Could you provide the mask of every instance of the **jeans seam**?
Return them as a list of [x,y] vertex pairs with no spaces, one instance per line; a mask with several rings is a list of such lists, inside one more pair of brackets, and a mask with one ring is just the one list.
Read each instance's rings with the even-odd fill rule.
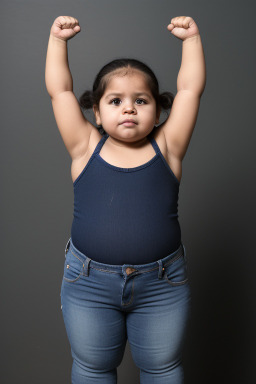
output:
[[76,255],[72,252],[72,249],[71,252],[84,266],[84,264],[83,260],[82,260]]
[[[91,266],[89,267],[97,270],[100,271],[102,271],[108,273],[113,273],[120,274],[120,272],[105,270],[107,269],[101,269]],[[150,272],[154,270],[159,269],[159,267],[154,267],[156,268],[153,268],[139,273],[142,274],[148,272]]]
[[175,286],[184,285],[188,280],[188,276],[185,280],[178,282],[174,282],[168,279],[167,275],[165,274],[164,276],[167,282],[171,285]]
[[68,282],[72,283],[76,281],[80,278],[83,273],[84,272],[80,272],[79,276],[77,278],[73,280],[69,279],[64,276],[63,277],[64,280]]
[[163,266],[166,267],[170,265],[184,255],[180,254],[176,256],[176,257],[172,259]]
[[127,303],[123,303],[123,299],[122,301],[122,305],[124,306],[129,305],[132,303],[134,294],[134,282],[136,275],[133,279],[132,288],[132,293],[130,301]]

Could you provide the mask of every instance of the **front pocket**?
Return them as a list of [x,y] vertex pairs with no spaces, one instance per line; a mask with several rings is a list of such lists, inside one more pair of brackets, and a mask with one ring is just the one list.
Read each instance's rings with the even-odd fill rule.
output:
[[187,261],[183,254],[177,259],[165,268],[165,271],[163,277],[169,284],[173,286],[177,286],[185,284],[188,280]]
[[68,282],[72,283],[76,281],[82,276],[84,268],[84,264],[82,260],[77,256],[69,249],[66,254],[66,256],[64,266],[64,270],[63,279]]

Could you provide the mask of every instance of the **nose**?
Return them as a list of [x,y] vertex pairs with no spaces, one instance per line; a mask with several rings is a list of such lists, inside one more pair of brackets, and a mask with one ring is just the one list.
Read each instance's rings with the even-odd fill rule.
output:
[[123,113],[136,114],[137,112],[135,106],[134,107],[133,103],[126,103],[123,110]]

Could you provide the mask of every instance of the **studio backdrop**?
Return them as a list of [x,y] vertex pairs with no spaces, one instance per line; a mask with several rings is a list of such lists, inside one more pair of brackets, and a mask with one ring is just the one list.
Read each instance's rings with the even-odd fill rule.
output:
[[[71,160],[57,128],[50,99],[45,86],[45,62],[50,29],[55,18],[61,15],[71,15],[79,20],[81,31],[76,37],[68,42],[69,64],[73,79],[74,92],[78,99],[84,90],[91,88],[96,74],[104,64],[116,58],[131,57],[147,63],[159,79],[160,91],[177,92],[177,77],[181,63],[182,43],[166,29],[173,17],[184,15],[193,17],[199,27],[206,60],[207,79],[194,132],[183,163],[179,200],[179,217],[183,241],[186,246],[192,295],[192,316],[188,331],[184,353],[185,384],[206,384],[225,383],[254,384],[256,380],[255,361],[256,329],[255,282],[256,263],[255,244],[255,139],[255,4],[250,1],[214,1],[120,0],[69,1],[65,0],[2,0],[0,8],[1,50],[1,239],[1,356],[0,381],[4,384],[20,384],[69,383],[72,360],[61,312],[60,293],[63,270],[65,245],[70,235],[73,211],[73,188],[70,171]],[[127,342],[124,359],[118,369],[118,382],[122,384],[139,383],[139,369],[135,365]],[[95,125],[91,111],[85,115]],[[166,113],[161,113],[161,122],[166,118]]]

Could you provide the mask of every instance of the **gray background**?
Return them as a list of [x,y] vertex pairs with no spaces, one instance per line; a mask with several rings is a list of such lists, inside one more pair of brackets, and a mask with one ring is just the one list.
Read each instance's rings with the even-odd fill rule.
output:
[[[183,241],[186,246],[189,262],[193,307],[184,354],[185,384],[242,383],[256,383],[255,358],[256,333],[255,286],[256,261],[255,256],[255,84],[255,5],[250,1],[228,1],[112,0],[75,1],[59,0],[22,1],[6,0],[1,2],[0,17],[1,39],[1,271],[1,372],[0,379],[3,384],[29,383],[38,384],[48,383],[61,384],[70,382],[71,356],[60,307],[60,290],[64,260],[64,247],[69,237],[73,216],[73,189],[70,171],[71,162],[56,125],[49,96],[46,90],[44,75],[47,46],[51,26],[55,18],[61,15],[70,15],[78,18],[82,31],[68,43],[69,62],[74,82],[74,91],[77,97],[86,89],[90,89],[97,72],[104,64],[117,57],[133,57],[146,62],[155,72],[159,80],[161,91],[167,90],[176,93],[176,81],[181,62],[182,42],[173,36],[166,28],[173,16],[192,16],[199,27],[205,52],[207,71],[207,84],[202,98],[197,123],[186,155],[183,161],[183,175],[180,188],[179,213]],[[119,384],[139,383],[139,370],[132,361],[128,341],[125,356],[118,370]]]

